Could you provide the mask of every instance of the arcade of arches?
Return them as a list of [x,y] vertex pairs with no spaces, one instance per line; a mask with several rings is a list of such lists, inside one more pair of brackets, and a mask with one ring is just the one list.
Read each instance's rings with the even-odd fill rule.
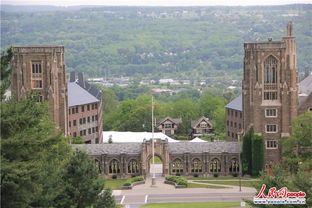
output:
[[[170,143],[166,140],[155,139],[155,155],[159,157],[162,162],[162,173],[164,176],[169,175],[174,175],[179,174],[183,176],[191,176],[195,174],[204,177],[211,176],[216,173],[220,175],[230,175],[236,173],[240,173],[240,143],[236,142],[206,142],[202,143],[180,142]],[[119,178],[126,178],[135,175],[141,175],[145,176],[149,174],[150,162],[152,155],[152,140],[146,140],[142,143],[124,143],[102,144],[76,144],[72,146],[85,151],[95,159],[101,173],[109,177],[116,174]]]

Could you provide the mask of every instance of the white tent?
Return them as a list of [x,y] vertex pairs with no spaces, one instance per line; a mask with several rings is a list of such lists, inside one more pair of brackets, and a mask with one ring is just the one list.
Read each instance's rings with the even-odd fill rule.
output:
[[192,140],[189,142],[206,142],[206,141],[201,139],[197,137]]
[[[109,138],[111,138],[113,143],[132,142],[143,142],[144,139],[148,140],[152,138],[152,133],[150,132],[128,132],[110,131],[103,131],[103,143],[108,143]],[[161,139],[163,140],[168,139],[168,142],[177,142],[179,141],[175,140],[160,132],[156,132],[158,133],[154,133],[154,139]]]

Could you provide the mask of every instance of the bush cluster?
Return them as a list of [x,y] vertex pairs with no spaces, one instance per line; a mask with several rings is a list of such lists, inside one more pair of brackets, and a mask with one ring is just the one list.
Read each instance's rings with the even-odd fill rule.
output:
[[166,179],[167,181],[171,181],[177,184],[178,185],[183,185],[187,186],[187,180],[185,178],[178,176],[167,176]]
[[140,181],[144,181],[144,178],[141,176],[138,176],[130,178],[124,182],[123,186],[131,186],[132,183]]

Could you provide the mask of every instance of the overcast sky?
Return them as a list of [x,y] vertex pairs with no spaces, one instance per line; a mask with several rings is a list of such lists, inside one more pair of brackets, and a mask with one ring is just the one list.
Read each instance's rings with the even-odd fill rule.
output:
[[193,6],[227,5],[231,6],[236,5],[244,5],[242,6],[251,5],[280,5],[298,3],[307,3],[311,4],[312,0],[257,0],[259,1],[251,0],[0,0],[2,4],[25,5],[54,5],[61,6],[84,5],[112,5],[116,6],[120,5],[135,6]]

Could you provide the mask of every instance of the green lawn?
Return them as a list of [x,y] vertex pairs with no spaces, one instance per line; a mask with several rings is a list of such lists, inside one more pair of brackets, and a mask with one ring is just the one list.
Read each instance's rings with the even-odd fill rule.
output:
[[127,179],[105,179],[105,188],[109,188],[113,190],[121,190],[121,188],[124,183]]
[[[230,185],[239,186],[239,181],[207,181],[200,180],[196,181],[193,182],[197,182],[206,183],[213,184],[217,184]],[[241,185],[245,187],[253,187],[253,184],[258,183],[254,181],[241,181]]]
[[225,208],[238,207],[240,206],[240,202],[185,202],[181,203],[161,203],[147,204],[141,207],[144,208]]
[[208,185],[200,184],[188,183],[187,188],[206,188],[217,189],[221,189],[226,188],[228,187],[220,186],[209,185],[207,184]]

